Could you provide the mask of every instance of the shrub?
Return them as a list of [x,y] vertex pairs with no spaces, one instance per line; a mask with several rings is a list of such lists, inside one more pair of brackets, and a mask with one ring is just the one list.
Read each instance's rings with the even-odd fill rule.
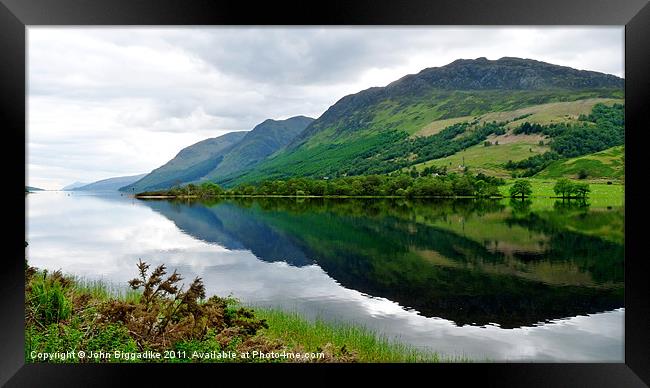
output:
[[168,349],[177,341],[204,340],[210,329],[219,333],[228,330],[225,334],[244,340],[248,337],[255,335],[259,329],[268,327],[265,321],[254,318],[253,310],[232,307],[234,300],[225,299],[214,296],[205,301],[205,289],[201,279],[196,277],[185,291],[177,285],[183,278],[175,271],[165,278],[167,273],[164,265],[159,266],[149,273],[149,265],[141,261],[138,265],[140,277],[130,280],[129,285],[135,290],[143,290],[139,303],[119,301],[113,300],[103,305],[100,311],[103,323],[120,322],[127,327],[140,350],[149,349],[159,350]]
[[578,179],[586,179],[588,177],[588,173],[585,169],[581,169],[578,173]]

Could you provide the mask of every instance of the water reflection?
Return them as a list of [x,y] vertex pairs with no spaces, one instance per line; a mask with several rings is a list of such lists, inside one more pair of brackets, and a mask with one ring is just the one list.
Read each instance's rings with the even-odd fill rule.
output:
[[199,202],[143,201],[146,205],[173,221],[181,229],[193,237],[231,249],[248,249],[260,260],[271,262],[282,261],[294,266],[316,264],[340,284],[363,293],[392,300],[427,317],[440,317],[462,325],[485,325],[491,323],[507,328],[533,325],[538,322],[616,309],[623,306],[623,243],[579,229],[581,225],[615,224],[623,211],[591,212],[581,203],[565,204],[543,211],[530,211],[530,203],[517,203],[509,207],[498,201],[454,200],[443,201],[284,199],[273,198]]
[[141,201],[126,197],[76,193],[72,196],[47,192],[27,195],[27,254],[32,265],[125,285],[135,274],[137,258],[176,269],[187,278],[203,277],[208,294],[233,295],[248,303],[298,311],[305,317],[344,321],[364,325],[389,337],[451,355],[465,355],[475,359],[557,361],[622,361],[623,357],[623,225],[623,210],[578,206],[554,207],[554,202],[534,201],[524,209],[514,211],[509,201],[446,201],[440,202],[384,201],[262,200],[194,202]]

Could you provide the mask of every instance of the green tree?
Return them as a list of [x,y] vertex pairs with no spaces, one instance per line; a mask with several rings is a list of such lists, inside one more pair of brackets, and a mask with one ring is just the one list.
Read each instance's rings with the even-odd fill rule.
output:
[[515,181],[513,185],[509,191],[511,197],[521,197],[522,199],[531,195],[532,193],[532,187],[531,183],[527,180],[520,179]]
[[218,196],[223,194],[223,190],[220,186],[213,182],[205,182],[201,184],[200,189],[202,195],[211,196]]
[[574,185],[569,179],[565,178],[560,178],[556,183],[553,188],[554,193],[559,196],[563,198],[570,197],[573,191],[575,190]]
[[470,196],[475,195],[475,188],[472,179],[468,175],[464,175],[458,178],[453,181],[452,186],[454,194],[460,196]]
[[585,199],[587,196],[590,191],[589,185],[586,183],[576,183],[578,184],[574,184],[573,192],[577,197]]
[[186,191],[187,195],[191,195],[196,194],[197,190],[197,186],[191,183],[186,186]]

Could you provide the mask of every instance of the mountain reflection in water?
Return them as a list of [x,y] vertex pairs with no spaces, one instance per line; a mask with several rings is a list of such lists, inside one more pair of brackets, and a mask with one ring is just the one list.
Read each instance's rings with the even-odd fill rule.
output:
[[174,222],[177,227],[192,237],[233,250],[250,250],[260,261],[283,262],[298,267],[316,264],[341,285],[368,295],[392,300],[427,317],[440,317],[462,325],[499,324],[503,329],[529,326],[545,321],[612,310],[623,307],[623,209],[592,209],[580,203],[558,203],[542,210],[531,210],[530,203],[483,200],[406,200],[249,198],[232,200],[192,201],[147,200],[139,201]]

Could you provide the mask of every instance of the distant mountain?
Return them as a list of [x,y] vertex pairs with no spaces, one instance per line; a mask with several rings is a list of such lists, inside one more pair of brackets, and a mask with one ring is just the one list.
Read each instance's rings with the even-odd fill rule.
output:
[[[362,164],[371,164],[374,157],[391,158],[396,144],[403,144],[433,122],[465,117],[470,122],[484,114],[492,112],[511,111],[540,104],[602,98],[623,99],[624,80],[613,75],[570,68],[528,59],[505,57],[498,60],[478,59],[459,59],[445,66],[425,69],[416,74],[408,75],[383,87],[374,87],[342,98],[290,142],[282,152],[277,152],[239,177],[222,181],[226,186],[272,178],[279,179],[294,176],[324,177],[360,173],[356,167]],[[389,172],[390,166],[385,163],[380,173]],[[396,163],[394,169],[402,167]]]
[[315,119],[303,116],[297,116],[284,120],[276,120],[268,119],[254,127],[251,131],[234,132],[215,138],[205,140],[185,148],[174,158],[133,184],[119,189],[128,192],[139,192],[167,188],[180,184],[184,184],[192,182],[199,183],[206,180],[221,181],[230,176],[237,176],[251,168],[268,156],[284,147]]
[[69,191],[74,189],[80,187],[87,185],[89,183],[81,182],[75,182],[64,187],[60,190],[65,191]]
[[235,144],[243,139],[247,132],[241,131],[239,132],[233,132],[214,138],[210,138],[196,143],[181,150],[175,157],[159,168],[155,169],[144,177],[134,183],[120,188],[120,191],[131,192],[140,192],[148,190],[152,190],[168,188],[175,185],[193,181],[200,178],[214,169],[221,161],[225,153]]
[[78,191],[116,191],[123,186],[131,184],[135,182],[143,177],[148,174],[144,173],[146,174],[142,174],[131,176],[127,176],[110,178],[102,180],[79,187],[74,188],[71,190]]
[[42,191],[46,191],[43,189],[30,186],[25,186],[25,191],[27,192]]

